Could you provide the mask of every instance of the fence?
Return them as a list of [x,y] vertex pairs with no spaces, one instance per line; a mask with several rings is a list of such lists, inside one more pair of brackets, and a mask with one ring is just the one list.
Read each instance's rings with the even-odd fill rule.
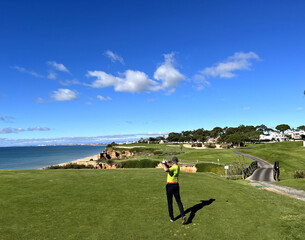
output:
[[257,161],[253,161],[248,167],[243,170],[242,171],[242,175],[243,179],[244,179],[252,175],[254,171],[258,168],[258,163]]

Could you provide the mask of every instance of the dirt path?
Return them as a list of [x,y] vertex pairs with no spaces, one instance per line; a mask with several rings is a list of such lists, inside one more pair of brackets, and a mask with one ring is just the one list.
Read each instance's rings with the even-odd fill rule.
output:
[[261,189],[273,192],[286,196],[298,199],[304,201],[305,201],[305,191],[292,188],[284,186],[277,185],[277,184],[269,182],[257,181],[251,181],[250,185],[251,184],[253,186],[258,187]]

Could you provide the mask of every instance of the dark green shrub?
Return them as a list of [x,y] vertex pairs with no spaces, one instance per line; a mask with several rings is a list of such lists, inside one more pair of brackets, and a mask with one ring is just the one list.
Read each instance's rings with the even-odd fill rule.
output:
[[216,148],[216,144],[214,143],[205,143],[204,146],[208,148]]
[[154,150],[153,154],[154,153],[156,155],[162,155],[163,153],[163,151],[159,150]]
[[46,168],[47,169],[93,169],[93,167],[92,166],[88,166],[81,164],[72,163],[68,163],[68,164],[62,166],[58,165],[54,165]]
[[191,147],[202,147],[202,143],[192,143]]
[[160,162],[161,161],[157,161],[146,159],[142,159],[144,160],[133,160],[121,162],[123,168],[155,168]]
[[293,176],[294,174],[294,178],[305,178],[305,175],[303,170],[298,170],[294,171]]

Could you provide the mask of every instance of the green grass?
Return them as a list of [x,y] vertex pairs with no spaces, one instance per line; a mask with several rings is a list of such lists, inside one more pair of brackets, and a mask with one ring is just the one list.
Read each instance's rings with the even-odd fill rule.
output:
[[279,161],[280,169],[280,180],[279,184],[285,185],[305,190],[305,185],[299,183],[304,180],[293,180],[293,172],[296,170],[305,170],[305,147],[302,146],[303,142],[297,141],[299,142],[288,142],[272,143],[252,145],[250,149],[244,149],[240,151],[246,153],[262,158],[272,164],[276,161]]
[[[144,156],[136,156],[130,159],[141,159],[146,158],[154,160],[164,160],[162,159],[170,160],[173,156],[177,156],[181,162],[186,163],[218,163],[217,159],[219,159],[219,163],[222,165],[229,165],[233,162],[237,162],[240,157],[233,153],[234,149],[201,149],[187,148],[183,147],[181,153],[180,149],[180,145],[166,144],[128,144],[128,147],[132,146],[137,147],[141,146],[143,152],[146,148],[150,150],[153,149],[163,151],[163,154],[159,155]],[[249,159],[245,158],[244,159],[247,165],[248,165],[253,161]],[[128,150],[126,149],[120,148],[116,146],[117,149],[124,150]],[[177,153],[173,155],[168,153],[173,153],[173,152]]]
[[[181,195],[185,210],[197,204],[202,200],[217,199],[212,203],[197,211],[191,224],[182,226],[179,220],[173,223],[169,222],[165,192],[166,174],[161,170],[153,169],[85,170],[38,170],[0,171],[0,239],[127,239],[294,239],[305,239],[304,212],[305,202],[286,197],[245,185],[245,181],[232,181],[207,173],[189,173],[181,172],[180,181]],[[176,203],[174,203],[174,212],[178,214]]]

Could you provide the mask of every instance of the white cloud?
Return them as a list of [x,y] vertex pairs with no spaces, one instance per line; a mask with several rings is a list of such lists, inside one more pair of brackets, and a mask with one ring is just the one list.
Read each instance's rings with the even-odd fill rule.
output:
[[59,101],[69,101],[78,99],[78,93],[69,89],[58,89],[58,90],[53,92],[51,96],[54,100]]
[[59,83],[64,86],[76,85],[83,84],[76,79],[72,79],[74,80],[66,80],[64,81],[60,80]]
[[20,128],[6,128],[0,129],[0,134],[1,134],[18,133],[26,131],[50,131],[50,128],[44,127],[29,127],[28,129]]
[[0,129],[0,134],[17,133],[25,131],[23,128],[2,128],[4,129]]
[[229,57],[224,61],[214,65],[215,66],[205,68],[204,70],[200,71],[198,75],[205,79],[206,77],[210,77],[231,78],[235,76],[236,76],[235,71],[248,70],[250,70],[251,64],[252,66],[251,60],[260,60],[259,56],[256,53],[252,52],[245,53],[243,52],[236,52],[234,55]]
[[243,110],[245,111],[249,111],[250,109],[250,107],[244,107]]
[[173,53],[169,54],[164,54],[165,59],[164,63],[158,67],[154,74],[154,78],[159,81],[151,80],[145,73],[140,71],[128,70],[118,76],[114,76],[103,71],[88,71],[87,77],[96,77],[97,79],[90,86],[96,88],[114,87],[114,90],[120,92],[129,92],[133,93],[138,92],[154,91],[163,90],[169,89],[169,93],[174,92],[179,82],[186,78],[178,70],[174,68],[174,54]]
[[305,109],[302,107],[298,107],[296,110],[300,111]]
[[4,121],[5,120],[3,116],[0,115],[0,121]]
[[57,74],[53,72],[49,72],[48,76],[46,77],[49,79],[56,79],[57,78]]
[[70,72],[63,64],[55,62],[56,61],[48,61],[47,64],[55,68],[56,70],[64,72],[70,73]]
[[124,64],[124,61],[122,57],[116,54],[109,50],[108,49],[105,53],[106,56],[113,62],[119,61],[120,63]]
[[39,127],[30,127],[26,130],[31,131],[50,131],[50,128],[46,127],[41,127],[37,126]]
[[153,86],[157,84],[155,81],[149,79],[147,75],[143,72],[130,70],[128,70],[124,73],[120,75],[122,75],[122,77],[116,77],[110,74],[108,74],[102,71],[89,71],[87,75],[91,77],[97,77],[97,81],[96,79],[90,86],[94,88],[101,88],[113,86],[115,91],[122,92],[143,92],[149,90],[151,90]]
[[181,74],[174,66],[175,61],[174,57],[174,53],[170,53],[172,54],[165,54],[164,56],[165,60],[163,64],[157,68],[157,69],[154,74],[154,79],[162,81],[161,85],[155,86],[156,91],[157,90],[161,89],[163,90],[167,88],[175,88],[178,86],[179,82],[185,79],[184,75]]
[[200,74],[196,74],[193,78],[195,83],[197,84],[197,90],[199,90],[199,91],[204,89],[209,86],[210,86],[210,82],[206,80],[204,76]]
[[98,95],[97,98],[102,101],[106,101],[107,99],[104,97],[100,95]]
[[98,95],[97,98],[102,101],[111,101],[112,99],[112,98],[108,96],[106,97],[104,97],[100,95]]
[[45,103],[50,101],[44,99],[40,97],[38,99],[37,97],[34,101],[37,103],[41,103],[39,104]]
[[17,70],[17,71],[26,73],[39,78],[43,78],[45,77],[33,71],[30,71],[22,67],[16,66],[10,67],[13,69]]

